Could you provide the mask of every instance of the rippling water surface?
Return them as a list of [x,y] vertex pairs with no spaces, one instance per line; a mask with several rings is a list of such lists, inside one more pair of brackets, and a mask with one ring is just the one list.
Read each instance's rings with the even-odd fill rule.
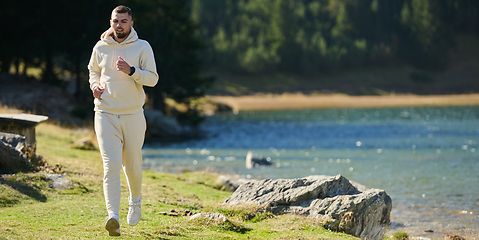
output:
[[[208,133],[206,138],[177,143],[147,144],[144,148],[144,168],[160,171],[174,172],[207,168],[251,178],[296,178],[311,175],[340,175],[369,187],[384,189],[394,201],[391,216],[393,231],[404,231],[427,237],[437,237],[441,234],[451,232],[459,233],[467,237],[476,237],[479,233],[479,106],[464,107],[341,109],[315,109],[268,111],[247,111],[236,114],[218,114],[206,120],[201,128]],[[274,166],[245,169],[245,157],[248,151],[270,158]]]

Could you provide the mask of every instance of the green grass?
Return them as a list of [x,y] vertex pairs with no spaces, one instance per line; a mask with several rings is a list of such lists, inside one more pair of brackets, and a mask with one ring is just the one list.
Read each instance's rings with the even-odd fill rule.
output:
[[[102,165],[99,152],[95,150],[91,151],[72,148],[76,140],[86,137],[95,138],[90,130],[74,130],[43,122],[37,128],[37,154],[41,155],[48,166],[41,171],[10,174],[1,176],[0,181],[0,239],[110,239],[104,227],[106,213],[102,187]],[[122,173],[122,194],[120,218],[122,235],[120,239],[358,239],[351,236],[326,230],[322,227],[324,222],[320,220],[291,215],[276,216],[270,213],[258,212],[259,208],[252,206],[231,206],[223,205],[224,200],[230,196],[231,192],[223,191],[214,183],[219,174],[207,172],[190,172],[179,175],[148,171],[144,171],[143,180],[142,221],[135,227],[128,226],[126,222],[128,189],[124,175]],[[224,223],[202,218],[190,220],[188,216],[171,216],[160,214],[174,210],[181,213],[188,210],[194,213],[207,212],[223,213],[227,218]],[[45,173],[54,171],[60,173],[73,182],[73,190],[57,190],[50,188]]]

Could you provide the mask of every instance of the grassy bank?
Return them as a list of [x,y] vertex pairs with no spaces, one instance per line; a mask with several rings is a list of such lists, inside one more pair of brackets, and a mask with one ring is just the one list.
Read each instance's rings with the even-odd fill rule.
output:
[[[75,141],[85,137],[92,137],[91,130],[79,130],[63,128],[49,123],[42,123],[37,128],[37,154],[41,155],[49,167],[41,171],[3,175],[0,179],[0,239],[100,239],[109,238],[103,224],[106,214],[102,186],[102,166],[99,152],[94,150],[84,150],[72,148]],[[143,182],[143,219],[136,227],[131,227],[126,224],[126,215],[128,210],[127,201],[128,192],[125,178],[122,173],[122,197],[120,221],[122,225],[122,239],[357,239],[345,234],[331,232],[322,228],[322,221],[290,215],[273,216],[269,214],[257,214],[254,208],[245,206],[234,208],[220,204],[232,193],[220,190],[215,184],[218,173],[190,172],[179,175],[144,171]],[[50,187],[45,175],[48,171],[59,173],[74,183],[71,190],[56,190]],[[225,214],[228,220],[223,223],[203,219],[190,221],[188,216],[181,216],[185,211],[198,212],[217,212]],[[177,216],[164,215],[163,212],[169,212],[173,210],[181,214]]]

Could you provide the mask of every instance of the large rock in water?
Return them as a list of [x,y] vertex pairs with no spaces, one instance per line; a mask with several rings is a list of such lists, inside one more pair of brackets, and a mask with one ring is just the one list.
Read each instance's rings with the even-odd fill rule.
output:
[[172,117],[165,116],[161,111],[149,109],[145,109],[144,114],[146,119],[147,125],[146,139],[152,138],[155,139],[167,139],[171,140],[173,138],[190,138],[195,136],[199,134],[197,129],[190,126],[186,126],[180,125],[176,119]]
[[375,189],[366,189],[363,187],[356,187],[347,179],[340,175],[332,177],[313,176],[305,178],[293,179],[267,179],[259,181],[253,181],[241,185],[225,203],[229,204],[250,203],[254,203],[263,206],[268,210],[276,214],[285,213],[291,213],[332,220],[328,227],[333,230],[340,231],[365,239],[382,239],[390,223],[390,214],[392,207],[392,203],[391,199],[383,190]]

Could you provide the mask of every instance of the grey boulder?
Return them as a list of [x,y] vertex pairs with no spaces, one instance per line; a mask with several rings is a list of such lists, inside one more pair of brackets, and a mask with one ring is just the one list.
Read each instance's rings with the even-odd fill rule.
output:
[[266,210],[276,214],[287,213],[297,214],[315,218],[328,219],[328,228],[332,230],[344,232],[365,239],[382,239],[390,223],[390,214],[392,207],[392,203],[391,199],[383,190],[375,189],[370,189],[352,182],[340,175],[332,177],[318,176],[311,176],[306,178],[290,179],[267,179],[259,181],[248,182],[241,185],[225,203],[230,204],[253,203],[259,205],[264,206]]
[[28,160],[25,153],[26,147],[25,137],[19,135],[1,132],[0,135],[0,172],[9,172],[14,171],[25,168],[27,168],[32,164]]

